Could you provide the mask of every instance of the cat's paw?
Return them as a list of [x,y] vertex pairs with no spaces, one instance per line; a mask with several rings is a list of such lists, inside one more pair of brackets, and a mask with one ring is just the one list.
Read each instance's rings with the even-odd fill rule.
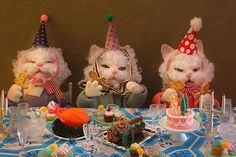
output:
[[170,96],[178,96],[178,94],[176,90],[171,88],[167,88],[163,94],[162,93],[161,101],[169,102],[170,100]]
[[7,94],[8,99],[14,102],[18,102],[16,103],[20,102],[22,95],[23,97],[22,88],[21,87],[15,84],[13,84],[10,88],[8,92],[8,96]]
[[98,84],[98,81],[94,80],[96,81],[90,82],[92,81],[88,81],[86,84],[85,91],[85,95],[88,97],[92,97],[101,96],[102,94],[101,89],[102,91],[102,86]]
[[126,89],[131,92],[136,94],[140,93],[144,91],[144,88],[139,84],[135,82],[131,81],[129,81],[126,86]]

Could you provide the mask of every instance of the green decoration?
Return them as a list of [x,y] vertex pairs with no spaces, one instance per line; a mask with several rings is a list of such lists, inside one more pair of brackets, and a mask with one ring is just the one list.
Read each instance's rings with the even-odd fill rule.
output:
[[113,15],[112,14],[108,14],[106,17],[106,19],[109,23],[110,22],[113,20]]
[[127,147],[128,143],[128,138],[127,140],[128,136],[128,131],[126,131],[122,133],[122,145],[126,147]]
[[188,104],[186,95],[182,95],[181,106],[181,115],[185,115],[186,111],[187,113]]

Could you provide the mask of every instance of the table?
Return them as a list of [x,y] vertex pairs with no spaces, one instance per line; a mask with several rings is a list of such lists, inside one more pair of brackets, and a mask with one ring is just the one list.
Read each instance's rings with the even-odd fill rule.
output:
[[[157,125],[157,130],[162,133],[160,138],[158,134],[154,136],[149,140],[145,142],[145,145],[151,145],[158,142],[162,151],[169,156],[174,157],[192,157],[190,156],[204,157],[204,152],[205,150],[203,146],[205,141],[204,133],[204,129],[200,129],[190,133],[187,133],[188,139],[184,144],[175,142],[170,139],[170,134],[164,129]],[[48,147],[51,143],[56,143],[60,146],[61,145],[65,145],[72,146],[76,154],[79,154],[85,152],[85,149],[81,146],[86,140],[78,140],[80,141],[70,140],[68,141],[59,139],[54,137],[49,130],[50,130],[50,124],[48,124],[46,130],[45,128],[45,133],[42,137],[42,143],[27,144],[25,148],[26,152],[25,156],[30,157],[37,156],[38,151]],[[21,150],[21,146],[18,145],[18,141],[16,137],[9,137],[0,142],[0,155],[5,157],[10,156],[12,157],[17,155]],[[128,118],[131,118],[138,115],[142,115],[147,123],[151,125],[152,121],[147,108],[121,108],[121,112]],[[117,152],[122,155],[124,152],[120,150],[116,150],[113,148],[108,146],[104,146],[105,151],[110,154]],[[214,122],[216,125],[219,124],[219,117],[216,113],[214,116]],[[6,126],[8,125],[9,117],[6,117],[3,122]],[[85,109],[90,112],[96,111],[95,109]],[[202,113],[200,115],[204,120],[205,115]],[[198,109],[194,109],[195,113],[200,111]]]

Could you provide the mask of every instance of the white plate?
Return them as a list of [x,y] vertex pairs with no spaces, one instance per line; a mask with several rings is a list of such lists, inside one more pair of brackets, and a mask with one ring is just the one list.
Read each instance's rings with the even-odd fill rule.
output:
[[52,133],[54,137],[59,138],[57,139],[68,140],[80,140],[85,139],[85,136],[80,137],[76,138],[69,138],[61,137],[57,135],[56,135],[53,133]]
[[184,130],[174,129],[168,126],[167,123],[167,118],[166,116],[162,118],[159,122],[160,126],[161,126],[165,129],[169,131],[175,132],[182,133],[192,132],[199,129],[200,128],[200,124],[197,120],[193,119],[193,126],[190,128],[186,130]]
[[216,131],[222,138],[227,140],[231,142],[232,143],[236,144],[236,134],[235,129],[236,131],[236,126],[232,123],[223,123],[219,125],[218,125],[216,129]]

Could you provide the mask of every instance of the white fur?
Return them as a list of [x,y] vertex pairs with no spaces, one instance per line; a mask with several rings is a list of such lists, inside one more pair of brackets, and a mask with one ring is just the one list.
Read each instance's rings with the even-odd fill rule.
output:
[[[185,82],[189,80],[195,83],[201,84],[205,82],[211,82],[214,77],[214,65],[208,61],[204,54],[202,41],[201,43],[200,39],[197,44],[197,49],[198,49],[197,53],[193,54],[194,55],[189,55],[182,53],[177,50],[175,50],[169,46],[167,45],[163,45],[161,49],[164,61],[159,68],[160,75],[163,80],[163,84],[165,85],[169,83],[171,81],[176,81],[180,80],[184,82]],[[183,72],[179,72],[174,69],[177,68],[184,70]],[[196,72],[195,72],[192,70],[196,68],[201,68]]]
[[201,18],[194,17],[190,22],[190,25],[194,31],[198,31],[196,32],[200,31],[200,30],[202,26],[202,22]]
[[[117,86],[124,81],[133,81],[139,83],[140,83],[142,79],[139,69],[138,71],[137,60],[135,57],[135,54],[133,49],[129,46],[122,47],[129,53],[129,58],[126,57],[122,51],[118,50],[110,50],[106,51],[102,48],[100,48],[96,45],[92,45],[90,49],[90,53],[88,59],[89,65],[84,69],[85,81],[90,80],[89,76],[88,75],[89,71],[93,70],[93,65],[97,60],[98,73],[99,71],[100,76],[105,78],[108,84],[109,84],[115,87],[119,87]],[[118,69],[121,67],[127,67],[125,68],[127,69],[122,71]],[[104,64],[109,66],[109,68],[103,68],[102,65],[105,65]],[[132,75],[130,75],[130,70],[132,70]]]
[[[58,48],[51,47],[47,48],[41,47],[32,47],[32,48],[18,52],[17,60],[14,60],[13,63],[14,68],[13,70],[16,78],[18,78],[19,74],[23,72],[29,75],[34,75],[34,76],[39,78],[44,77],[50,77],[54,75],[56,71],[57,64],[56,62],[58,61],[60,69],[59,73],[55,77],[55,81],[60,85],[67,77],[71,75],[71,73],[66,62],[64,60],[62,54],[62,50]],[[43,73],[37,73],[40,69]]]

